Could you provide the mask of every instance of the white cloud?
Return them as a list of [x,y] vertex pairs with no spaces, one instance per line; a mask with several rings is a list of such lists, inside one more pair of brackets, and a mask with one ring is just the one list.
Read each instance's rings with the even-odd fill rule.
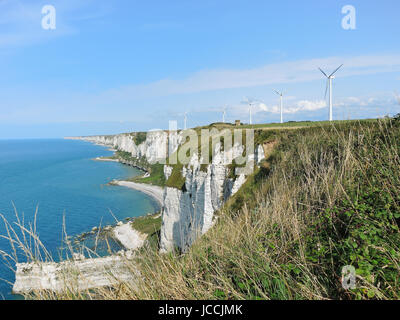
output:
[[366,108],[371,107],[388,106],[392,106],[396,104],[396,99],[390,95],[385,94],[387,95],[372,96],[354,97],[348,97],[339,99],[335,104],[334,102],[334,107],[355,107]]
[[296,113],[300,111],[313,111],[325,108],[327,106],[326,101],[321,100],[313,101],[305,100],[301,100],[296,103],[296,106],[292,107],[289,107],[286,112],[289,113]]
[[[326,107],[327,105],[325,101],[321,100],[317,100],[313,101],[309,100],[300,100],[296,102],[295,103],[288,106],[284,106],[284,108],[283,112],[287,114],[291,114],[304,111],[313,111],[321,109]],[[260,112],[266,112],[273,113],[277,114],[280,113],[280,107],[277,105],[268,106],[264,103],[259,103],[256,107],[254,111],[255,113]]]
[[147,84],[142,84],[126,86],[107,91],[102,95],[116,100],[137,99],[158,96],[162,96],[210,91],[228,89],[243,88],[285,83],[295,83],[311,81],[321,79],[321,75],[317,68],[320,66],[329,72],[329,70],[333,70],[339,65],[343,63],[344,67],[335,75],[339,78],[342,77],[400,71],[400,55],[371,55],[367,56],[343,57],[332,57],[286,62],[266,65],[251,69],[215,70],[205,70],[194,73],[183,79],[178,80],[164,79]]
[[[314,100],[316,101],[308,100],[299,100],[284,106],[283,114],[294,114],[299,112],[316,111],[327,107],[326,101],[320,100]],[[252,111],[253,115],[266,113],[279,114],[280,112],[280,106],[276,104],[274,105],[268,105],[263,102],[256,102],[252,107]],[[249,107],[243,104],[231,106],[228,110],[231,116],[245,118],[249,115]]]
[[[390,97],[386,94],[376,96],[348,97],[339,99],[334,105],[334,112],[340,110],[355,110],[367,112],[373,110],[382,109],[386,109],[397,105],[396,97]],[[285,103],[283,112],[286,114],[294,114],[304,112],[315,112],[328,107],[327,102],[323,100],[310,100],[304,99],[286,103]],[[278,104],[273,104],[269,105],[263,102],[257,102],[252,109],[253,114],[261,114],[263,113],[280,114],[280,108]],[[232,115],[244,117],[248,116],[248,107],[242,104],[233,106],[229,109]],[[400,100],[398,102],[400,105]]]

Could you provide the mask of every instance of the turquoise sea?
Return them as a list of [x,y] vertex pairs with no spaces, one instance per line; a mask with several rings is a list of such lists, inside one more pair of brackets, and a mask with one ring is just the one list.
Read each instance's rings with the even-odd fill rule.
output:
[[[71,140],[53,139],[55,140],[0,140],[0,212],[10,222],[16,221],[15,209],[27,225],[34,220],[35,211],[38,210],[37,221],[37,232],[42,242],[55,258],[59,249],[62,245],[62,228],[64,215],[67,234],[73,236],[89,231],[95,226],[111,224],[116,223],[113,215],[119,220],[155,212],[159,209],[157,203],[150,197],[138,191],[117,186],[106,185],[111,179],[123,179],[137,175],[141,172],[134,168],[113,162],[104,162],[90,160],[96,157],[113,155],[111,151],[104,147],[91,144],[87,142]],[[11,286],[8,282],[14,282],[14,273],[4,264],[0,262],[0,298],[11,299],[19,298],[10,294]],[[0,238],[0,250],[10,252],[10,246],[8,241]],[[0,220],[0,234],[5,235],[6,231],[4,223]]]

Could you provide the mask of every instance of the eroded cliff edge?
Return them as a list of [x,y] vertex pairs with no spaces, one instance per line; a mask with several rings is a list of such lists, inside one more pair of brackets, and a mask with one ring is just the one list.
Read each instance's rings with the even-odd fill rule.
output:
[[[132,165],[151,172],[154,165],[162,165],[162,187],[164,187],[162,206],[162,223],[160,235],[160,252],[167,252],[177,248],[183,251],[187,250],[196,239],[208,231],[216,220],[215,213],[224,203],[230,197],[237,192],[246,180],[246,176],[242,174],[238,175],[232,174],[232,168],[227,160],[227,154],[231,160],[243,154],[244,148],[240,143],[234,143],[230,150],[224,150],[220,142],[215,145],[213,156],[210,163],[206,165],[202,164],[201,155],[194,153],[188,165],[169,165],[167,157],[175,152],[184,144],[184,135],[182,131],[175,132],[161,131],[154,131],[146,133],[131,133],[114,135],[82,137],[74,138],[110,147],[120,152],[129,154],[118,160],[123,163]],[[246,155],[248,163],[257,164],[264,158],[264,149],[259,145],[254,147],[254,153]]]

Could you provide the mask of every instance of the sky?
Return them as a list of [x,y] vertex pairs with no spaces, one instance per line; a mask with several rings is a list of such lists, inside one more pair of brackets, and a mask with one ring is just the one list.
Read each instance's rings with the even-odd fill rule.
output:
[[[58,138],[66,136],[105,134],[167,128],[170,120],[177,120],[179,128],[183,126],[183,114],[187,112],[187,125],[192,127],[222,120],[222,109],[226,106],[226,120],[232,122],[237,119],[249,122],[248,106],[244,102],[247,98],[254,101],[253,123],[271,123],[279,121],[279,98],[272,89],[284,92],[284,121],[325,120],[329,117],[325,96],[326,80],[317,67],[330,74],[339,65],[344,64],[333,81],[334,120],[380,117],[400,113],[400,107],[395,92],[400,92],[400,2],[396,0],[297,1],[289,0],[272,1],[268,0],[137,1],[133,0],[0,0],[0,139],[27,138]],[[346,15],[341,8],[351,4],[355,10],[355,29],[343,29],[342,20]],[[55,7],[55,29],[43,28],[42,21],[48,14],[42,10],[46,4]]]

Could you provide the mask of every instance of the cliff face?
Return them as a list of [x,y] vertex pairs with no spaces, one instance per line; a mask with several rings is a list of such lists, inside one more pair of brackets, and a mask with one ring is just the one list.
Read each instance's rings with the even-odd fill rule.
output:
[[[122,151],[131,153],[132,157],[145,159],[148,163],[153,164],[159,161],[165,160],[167,152],[168,140],[168,133],[164,131],[151,131],[146,134],[146,139],[141,143],[138,146],[135,141],[137,137],[137,133],[127,134],[122,134],[110,136],[100,136],[84,137],[80,139],[88,141],[98,144],[109,146]],[[177,143],[172,144],[171,148],[177,148]]]
[[[220,208],[227,199],[238,191],[246,179],[244,173],[233,179],[230,169],[227,165],[231,160],[242,154],[244,148],[240,145],[236,145],[228,152],[221,151],[221,145],[217,143],[212,161],[208,166],[201,166],[201,162],[195,153],[188,166],[183,166],[181,174],[185,181],[183,190],[171,187],[165,187],[163,196],[162,215],[162,223],[160,241],[160,252],[167,252],[176,247],[184,251],[200,236],[209,230],[215,221],[214,212]],[[146,139],[137,146],[135,142],[135,134],[124,134],[112,136],[99,136],[83,138],[81,139],[100,144],[107,145],[119,150],[131,153],[133,158],[144,159],[149,163],[153,164],[159,161],[164,164],[168,149],[175,152],[183,138],[178,132],[170,135],[165,131],[147,132]],[[262,146],[256,146],[254,154],[247,155],[247,160],[251,163],[259,163],[264,157],[264,152]],[[171,176],[173,168],[165,164],[164,173],[166,180]]]
[[[184,191],[169,187],[165,187],[162,217],[162,224],[160,240],[160,252],[166,252],[170,251],[176,247],[184,251],[188,249],[197,238],[207,232],[217,220],[214,214],[223,204],[227,199],[237,192],[246,180],[244,173],[235,178],[237,179],[230,178],[230,170],[226,164],[226,154],[220,150],[220,145],[217,144],[214,156],[212,162],[205,170],[201,168],[200,162],[195,154],[188,166],[182,168],[182,175],[185,180],[185,184]],[[248,158],[258,163],[264,158],[264,153],[263,149],[260,145],[256,150],[255,154],[249,156]],[[235,158],[242,153],[243,148],[235,146],[232,151],[232,157]],[[170,174],[171,169],[165,166],[164,172],[167,179]]]

